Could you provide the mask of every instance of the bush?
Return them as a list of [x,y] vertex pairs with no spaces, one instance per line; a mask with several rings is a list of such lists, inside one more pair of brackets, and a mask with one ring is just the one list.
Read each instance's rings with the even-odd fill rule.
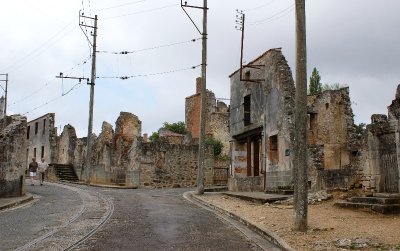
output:
[[214,156],[219,156],[221,154],[223,147],[223,143],[220,141],[216,139],[212,138],[211,139],[207,139],[205,142],[206,145],[208,146],[212,146],[213,148],[213,152]]

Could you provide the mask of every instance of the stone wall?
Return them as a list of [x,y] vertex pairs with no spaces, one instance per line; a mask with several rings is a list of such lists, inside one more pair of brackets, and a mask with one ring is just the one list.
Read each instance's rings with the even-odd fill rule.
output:
[[67,164],[71,165],[74,164],[75,158],[75,150],[77,139],[75,128],[69,124],[64,126],[63,132],[61,134],[58,138],[57,143],[57,164]]
[[27,141],[26,137],[27,127],[27,118],[19,115],[14,115],[12,116],[7,116],[0,120],[0,198],[7,197],[15,197],[23,195],[25,192],[23,188],[25,171],[27,167],[26,164],[26,157]]
[[[187,145],[171,144],[160,141],[144,143],[142,145],[140,169],[140,186],[146,188],[196,187],[196,184],[198,163],[198,145]],[[213,184],[213,157],[211,149],[208,147],[205,157],[205,176],[204,185],[209,186]]]

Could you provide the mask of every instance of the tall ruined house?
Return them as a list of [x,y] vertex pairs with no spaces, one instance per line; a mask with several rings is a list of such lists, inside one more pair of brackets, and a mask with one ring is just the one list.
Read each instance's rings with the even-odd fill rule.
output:
[[[228,107],[225,103],[221,101],[217,101],[215,95],[212,91],[208,90],[206,92],[206,138],[212,138],[217,139],[223,143],[223,155],[228,155],[229,151],[229,114]],[[200,134],[200,119],[201,97],[201,87],[202,83],[201,78],[196,78],[196,93],[190,96],[185,98],[185,119],[186,131],[190,135],[194,142],[198,142]]]
[[[244,67],[240,77],[240,69],[230,76],[231,82],[230,133],[232,138],[231,145],[231,176],[229,180],[229,189],[233,191],[262,191],[273,192],[293,189],[293,133],[295,129],[294,120],[294,104],[295,88],[291,71],[280,49],[271,49]],[[308,185],[311,190],[342,188],[350,188],[360,183],[357,178],[359,153],[348,87],[338,90],[326,91],[320,94],[308,96],[308,166],[309,170]]]
[[293,129],[294,103],[294,96],[295,90],[290,68],[280,49],[271,49],[248,64],[249,67],[244,68],[241,76],[239,70],[230,75],[231,87],[230,121],[231,147],[231,176],[229,180],[229,190],[236,191],[272,191],[292,185],[292,162],[293,156],[291,152],[292,146],[291,142]]
[[34,156],[38,160],[44,157],[48,163],[57,163],[57,129],[54,125],[55,121],[55,113],[49,113],[40,117],[28,122],[27,127],[27,132],[26,137],[28,141],[28,147],[26,153],[27,157],[26,158],[27,165]]

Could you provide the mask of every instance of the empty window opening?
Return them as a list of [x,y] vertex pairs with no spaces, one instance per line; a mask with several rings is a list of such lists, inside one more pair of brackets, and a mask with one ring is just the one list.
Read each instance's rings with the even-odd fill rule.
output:
[[244,125],[246,126],[251,124],[251,95],[248,95],[244,97]]
[[41,149],[41,158],[44,158],[44,148],[46,147],[42,146]]
[[33,157],[36,158],[36,148],[34,148],[33,151]]
[[245,78],[246,80],[250,79],[250,71],[246,71],[245,74]]
[[43,122],[43,127],[42,132],[44,135],[45,131],[46,123],[46,119],[44,119]]
[[35,136],[38,132],[38,128],[39,124],[38,122],[35,122]]
[[276,165],[277,164],[279,160],[278,145],[278,136],[276,135],[269,137],[269,156],[270,162],[272,165]]
[[28,126],[27,129],[27,139],[29,139],[30,135],[30,126]]

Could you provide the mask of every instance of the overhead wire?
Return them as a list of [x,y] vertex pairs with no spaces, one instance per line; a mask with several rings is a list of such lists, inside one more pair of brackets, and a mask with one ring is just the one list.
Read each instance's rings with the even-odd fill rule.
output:
[[[15,101],[9,105],[10,107],[15,105],[23,101],[28,100],[28,98],[29,98],[40,92],[40,91],[44,89],[50,84],[56,80],[57,79],[55,79],[47,81],[44,85],[43,85],[29,94],[20,99],[16,101]],[[85,65],[91,57],[90,57],[85,60],[84,61],[77,64],[68,70],[64,72],[67,72],[72,73],[77,67],[81,65]],[[68,76],[68,73],[66,74],[64,74],[64,76]]]
[[164,9],[173,7],[180,6],[180,4],[170,4],[172,5],[168,5],[156,8],[140,11],[135,12],[121,15],[115,16],[113,16],[101,18],[101,20],[104,20],[117,18],[129,16],[134,15],[146,13],[152,12]]
[[122,51],[118,52],[112,51],[104,51],[106,50],[99,51],[95,51],[99,53],[118,54],[128,54],[140,52],[145,51],[158,49],[168,47],[184,44],[188,43],[195,42],[202,39],[203,38],[196,38],[194,39],[188,40],[179,42],[162,45],[150,47],[142,49],[131,51]]
[[263,5],[248,9],[245,9],[242,11],[246,12],[259,10],[267,6],[272,4],[275,0],[270,0],[268,3],[264,4]]
[[260,25],[268,23],[274,21],[283,17],[291,13],[295,8],[295,4],[293,4],[288,7],[270,16],[270,17],[255,21],[249,22],[246,24],[249,26]]
[[117,79],[126,80],[130,78],[145,77],[161,75],[163,75],[177,72],[190,70],[198,68],[201,64],[190,67],[183,68],[167,71],[155,73],[144,74],[140,74],[128,76],[99,76],[95,78],[102,79]]
[[143,2],[147,1],[145,0],[141,0],[139,1],[131,2],[123,4],[113,6],[100,9],[99,9],[92,11],[97,13],[103,11],[112,9],[117,8],[124,7],[124,6],[137,4]]

